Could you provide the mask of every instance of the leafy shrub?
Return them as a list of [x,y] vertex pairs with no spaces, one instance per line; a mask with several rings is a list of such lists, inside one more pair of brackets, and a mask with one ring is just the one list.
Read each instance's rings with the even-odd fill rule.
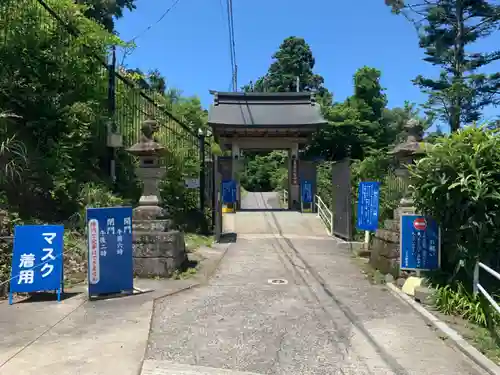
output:
[[[358,188],[360,182],[375,181],[380,182],[379,211],[379,224],[381,227],[384,220],[393,218],[393,211],[399,204],[401,199],[404,195],[406,188],[404,180],[395,174],[396,163],[393,157],[384,151],[375,151],[364,159],[355,161],[351,167],[352,200],[353,224],[353,228],[355,228],[357,214]],[[356,229],[354,229],[355,236],[360,236]]]
[[[21,221],[16,213],[12,213],[4,210],[0,210],[0,237],[2,237],[0,240],[0,283],[4,282],[10,278],[10,273],[12,254],[12,241],[7,239],[7,237],[13,236],[13,229],[15,225],[21,224]],[[0,287],[0,296],[7,291],[6,284],[4,287]]]
[[317,193],[323,201],[327,207],[331,208],[333,207],[332,184],[332,162],[326,161],[318,164],[317,169]]
[[78,230],[82,230],[85,226],[86,214],[86,208],[91,207],[95,208],[104,207],[122,206],[128,203],[126,200],[113,194],[106,186],[93,183],[85,183],[82,187],[77,200],[79,208],[79,211],[72,216],[70,221]]
[[479,295],[475,296],[464,287],[462,283],[457,283],[454,288],[450,285],[437,287],[433,296],[433,304],[439,311],[445,314],[458,316],[475,324],[484,327],[488,327],[488,321],[490,318],[494,324],[500,322],[500,316],[492,306]]
[[241,176],[241,185],[248,191],[273,191],[288,188],[288,177],[287,156],[286,152],[280,150],[276,150],[265,154],[248,154],[245,158],[246,165],[244,171]]
[[199,189],[189,189],[185,187],[185,178],[190,178],[199,176],[200,167],[197,155],[185,152],[181,149],[176,149],[172,148],[166,159],[166,174],[160,186],[160,193],[162,201],[162,205],[168,213],[170,219],[182,230],[189,232],[197,231],[205,225],[208,219],[209,212],[207,210],[201,214],[199,207],[200,201]]
[[440,283],[450,283],[454,280],[464,281],[464,285],[472,285],[473,266],[479,260],[494,267],[498,267],[500,241],[500,135],[483,127],[470,126],[441,139],[428,151],[427,155],[416,163],[411,169],[413,194],[416,208],[421,212],[429,215],[437,220],[442,229],[442,273],[447,279],[441,279]]

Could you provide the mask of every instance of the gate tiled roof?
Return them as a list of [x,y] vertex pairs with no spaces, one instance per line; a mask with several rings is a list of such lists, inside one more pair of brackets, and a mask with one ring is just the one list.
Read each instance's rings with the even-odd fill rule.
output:
[[214,98],[214,102],[211,107],[209,113],[208,123],[213,126],[218,127],[223,126],[253,128],[266,127],[295,128],[316,126],[325,124],[326,120],[322,117],[320,107],[315,101],[313,93],[307,92],[266,93],[216,92],[212,92]]

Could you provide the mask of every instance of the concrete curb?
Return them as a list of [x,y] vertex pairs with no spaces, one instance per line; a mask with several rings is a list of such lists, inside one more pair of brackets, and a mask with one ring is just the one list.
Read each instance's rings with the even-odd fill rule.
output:
[[391,293],[401,300],[409,305],[418,313],[423,317],[425,321],[433,325],[437,329],[448,337],[456,348],[457,348],[481,368],[491,375],[500,375],[500,367],[467,342],[462,336],[426,309],[420,304],[404,293],[398,287],[391,283],[387,283],[386,285]]

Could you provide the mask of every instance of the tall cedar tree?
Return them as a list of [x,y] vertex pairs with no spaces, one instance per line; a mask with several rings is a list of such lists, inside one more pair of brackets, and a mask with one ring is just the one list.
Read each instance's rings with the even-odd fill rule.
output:
[[490,74],[479,73],[480,69],[493,62],[500,59],[500,51],[484,53],[472,51],[474,43],[493,34],[500,27],[500,6],[486,0],[422,0],[409,1],[399,0],[385,0],[386,4],[392,7],[393,12],[404,14],[418,28],[420,47],[425,49],[425,61],[441,68],[440,77],[435,79],[417,76],[413,82],[429,95],[426,107],[436,117],[449,124],[451,131],[455,131],[463,125],[480,119],[482,109],[486,106],[500,104],[500,73]]
[[331,95],[324,86],[324,78],[320,75],[314,73],[315,59],[310,47],[303,38],[291,36],[285,39],[281,44],[278,50],[272,57],[274,60],[268,70],[266,75],[258,79],[255,83],[251,83],[243,87],[243,91],[266,92],[292,92],[297,91],[297,76],[299,84],[299,91],[316,91],[320,101],[324,100],[331,105]]
[[131,11],[137,7],[134,5],[135,0],[76,0],[76,3],[88,6],[86,16],[95,20],[104,26],[108,31],[113,32],[114,30],[114,18],[121,18],[123,15],[123,10],[127,9]]

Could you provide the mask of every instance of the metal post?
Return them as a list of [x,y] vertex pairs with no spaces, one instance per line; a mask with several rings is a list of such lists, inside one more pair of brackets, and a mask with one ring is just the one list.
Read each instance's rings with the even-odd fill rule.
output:
[[300,92],[300,78],[298,75],[296,78],[296,92]]
[[476,296],[478,294],[479,274],[479,262],[476,262],[474,269],[473,280],[473,294]]
[[200,209],[203,219],[203,226],[202,231],[206,232],[205,220],[204,216],[205,208],[205,176],[206,178],[205,171],[206,166],[205,159],[205,137],[204,132],[200,129],[198,136],[199,140],[200,160],[199,184],[200,204]]
[[[115,73],[116,65],[116,46],[112,46],[112,57],[111,62],[108,66],[108,106],[110,121],[106,134],[106,143],[110,133],[116,133],[116,120],[115,116],[116,110],[116,90],[115,79],[116,71]],[[114,147],[108,147],[109,161],[109,170],[111,179],[114,184],[116,181],[116,151]]]

